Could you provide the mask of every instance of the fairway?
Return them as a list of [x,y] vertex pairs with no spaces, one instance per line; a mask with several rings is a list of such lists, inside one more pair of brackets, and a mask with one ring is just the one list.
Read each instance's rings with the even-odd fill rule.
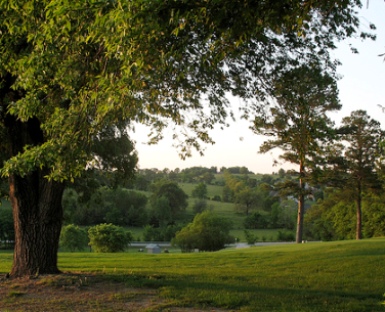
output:
[[[385,275],[384,259],[385,255],[385,238],[368,240],[321,243],[296,244],[225,250],[219,252],[186,254],[178,253],[167,254],[123,253],[112,254],[80,253],[59,253],[59,266],[62,271],[86,275],[118,285],[124,285],[124,289],[116,287],[115,302],[129,305],[132,298],[126,292],[151,290],[154,303],[150,306],[136,311],[302,311],[384,311]],[[11,269],[12,254],[2,252],[0,256],[0,273],[4,274]],[[104,303],[99,301],[96,306],[89,302],[78,308],[82,311],[105,311],[104,306],[112,298],[108,297]],[[0,301],[0,307],[4,306],[8,311],[12,311],[12,296],[5,294]],[[14,298],[15,302],[29,300],[27,295],[21,295]],[[79,297],[83,291],[81,287],[74,295]],[[55,302],[57,310],[60,310],[60,303]],[[45,277],[37,277],[36,283]],[[182,307],[190,310],[177,310]],[[3,280],[2,284],[11,282]],[[160,301],[158,306],[155,297]],[[32,307],[33,303],[25,302]],[[51,311],[48,305],[45,310]],[[90,285],[84,291],[94,286]]]

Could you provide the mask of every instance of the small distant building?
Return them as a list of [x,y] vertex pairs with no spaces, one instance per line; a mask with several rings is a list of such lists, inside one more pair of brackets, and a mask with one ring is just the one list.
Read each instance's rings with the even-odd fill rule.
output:
[[161,249],[159,245],[157,244],[148,244],[147,246],[146,244],[147,253],[149,253],[156,254],[161,253]]

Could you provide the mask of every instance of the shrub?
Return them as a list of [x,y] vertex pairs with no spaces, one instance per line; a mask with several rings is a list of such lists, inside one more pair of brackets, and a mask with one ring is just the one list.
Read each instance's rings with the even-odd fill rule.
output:
[[79,226],[75,226],[74,224],[70,224],[68,225],[63,227],[61,232],[60,239],[60,246],[71,251],[71,252],[76,251],[76,250],[81,251],[87,246],[88,240],[87,234],[85,230],[80,228]]
[[133,239],[131,232],[125,231],[122,227],[111,224],[106,224],[106,223],[91,227],[88,231],[89,238],[90,240],[89,244],[95,252],[115,252],[124,251]]
[[295,234],[293,232],[287,231],[278,231],[278,234],[277,241],[294,241],[295,239]]
[[147,225],[144,227],[143,236],[144,241],[162,241],[161,234],[161,230],[159,227],[155,227],[150,225]]
[[269,217],[267,216],[265,216],[258,212],[254,212],[254,213],[247,216],[244,221],[244,227],[247,229],[264,229],[268,228],[269,222]]
[[161,227],[154,227],[150,225],[145,226],[143,234],[143,237],[144,241],[171,241],[175,235],[177,231],[181,229],[181,227],[177,225],[169,224],[169,225]]
[[255,235],[249,231],[248,230],[244,230],[244,232],[247,244],[252,245],[253,245],[258,241],[258,237],[259,236]]
[[215,251],[224,248],[226,243],[234,242],[234,239],[229,234],[232,225],[230,221],[217,215],[211,211],[205,211],[195,216],[193,222],[189,224],[176,234],[173,243],[179,246],[184,251],[190,251],[196,248],[202,251]]
[[195,200],[195,201],[193,205],[193,209],[194,213],[200,213],[207,209],[207,201],[204,199]]

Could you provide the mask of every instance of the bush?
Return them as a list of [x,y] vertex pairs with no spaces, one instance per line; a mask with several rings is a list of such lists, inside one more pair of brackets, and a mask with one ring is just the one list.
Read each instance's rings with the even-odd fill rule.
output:
[[133,238],[131,232],[126,231],[122,227],[111,224],[102,224],[91,227],[88,231],[89,238],[90,240],[89,244],[95,252],[117,252],[124,251],[131,242]]
[[277,241],[295,241],[295,234],[293,232],[287,231],[278,231],[278,234]]
[[181,229],[181,227],[177,225],[173,225],[172,224],[162,227],[154,227],[150,225],[145,226],[144,228],[143,237],[144,241],[171,241],[174,237],[177,231]]
[[269,224],[269,217],[267,216],[265,216],[258,212],[254,212],[254,213],[247,216],[244,221],[244,227],[247,229],[264,229],[268,228]]
[[201,199],[199,200],[195,200],[194,204],[193,205],[193,210],[195,214],[200,213],[204,211],[208,208],[207,201],[205,199]]
[[247,244],[250,245],[254,245],[258,240],[258,236],[253,234],[249,231],[248,230],[244,230],[244,232]]
[[87,245],[88,241],[87,232],[79,227],[72,224],[71,224],[62,228],[60,239],[60,246],[71,251],[72,252],[78,250],[78,251],[82,251]]
[[173,244],[177,245],[184,251],[191,251],[196,248],[202,251],[214,251],[219,250],[225,247],[225,244],[234,242],[234,239],[229,234],[232,225],[230,221],[217,215],[211,211],[205,211],[195,216],[193,222],[189,224],[176,234]]

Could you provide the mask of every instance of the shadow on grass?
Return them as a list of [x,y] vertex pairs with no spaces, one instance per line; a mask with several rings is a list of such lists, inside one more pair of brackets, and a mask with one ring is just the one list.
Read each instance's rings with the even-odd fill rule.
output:
[[384,311],[384,305],[381,305],[382,295],[365,292],[365,293],[331,289],[325,290],[302,288],[300,286],[272,287],[247,283],[243,280],[231,279],[220,281],[205,280],[206,277],[152,274],[150,275],[134,273],[120,276],[110,275],[106,277],[117,282],[122,282],[131,287],[145,287],[158,289],[160,296],[178,303],[182,306],[207,307],[213,307],[229,309],[242,309],[242,311],[361,311]]

